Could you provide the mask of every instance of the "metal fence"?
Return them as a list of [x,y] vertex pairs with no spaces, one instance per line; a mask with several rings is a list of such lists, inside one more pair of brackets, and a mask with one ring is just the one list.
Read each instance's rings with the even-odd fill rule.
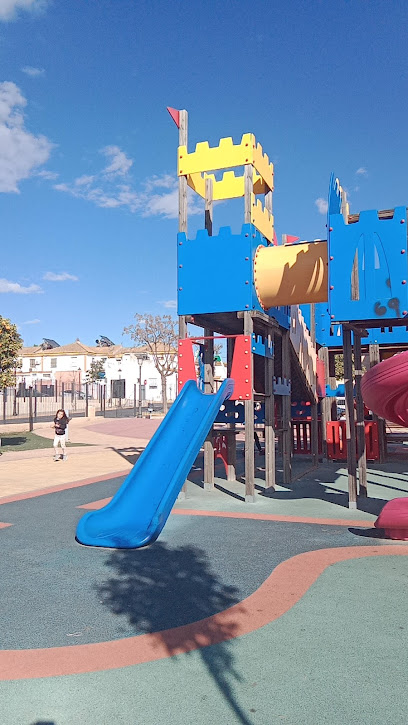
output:
[[7,388],[0,391],[0,424],[27,423],[31,431],[35,423],[52,421],[58,409],[64,409],[70,417],[88,417],[92,408],[91,412],[98,416],[111,417],[140,417],[162,409],[161,403],[150,403],[137,397],[136,384],[134,388],[134,394],[132,398],[120,398],[108,397],[106,385],[102,385],[98,383],[88,383],[80,385],[58,383],[47,385],[42,381],[38,381],[37,385],[27,388],[22,384],[15,388]]

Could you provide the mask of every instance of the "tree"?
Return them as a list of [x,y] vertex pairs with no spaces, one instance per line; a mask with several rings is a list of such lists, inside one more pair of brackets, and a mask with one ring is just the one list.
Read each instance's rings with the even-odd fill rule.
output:
[[16,369],[19,365],[18,354],[22,346],[23,341],[17,330],[17,326],[8,319],[4,318],[0,315],[0,389],[15,385],[16,381]]
[[178,346],[177,323],[170,315],[154,315],[150,314],[144,315],[138,313],[134,316],[136,321],[135,324],[129,326],[124,329],[124,333],[129,334],[136,344],[144,348],[146,352],[152,356],[154,365],[160,375],[161,381],[163,412],[167,413],[167,378],[174,373],[176,369],[177,351]]
[[90,368],[86,374],[86,381],[89,383],[99,381],[103,376],[100,374],[105,372],[104,366],[107,358],[103,358],[103,359],[91,362]]

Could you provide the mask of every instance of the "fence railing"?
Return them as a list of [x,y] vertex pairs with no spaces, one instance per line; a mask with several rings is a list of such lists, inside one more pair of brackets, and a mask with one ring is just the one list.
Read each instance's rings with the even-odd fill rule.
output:
[[26,423],[31,431],[35,423],[52,421],[58,409],[64,409],[70,417],[87,417],[91,414],[108,417],[135,417],[145,415],[149,412],[160,411],[162,407],[160,403],[151,403],[145,400],[141,401],[136,394],[136,385],[133,398],[117,398],[107,397],[107,387],[98,383],[89,383],[78,385],[59,383],[44,386],[39,380],[37,385],[28,388],[21,384],[17,387],[0,390],[0,424]]

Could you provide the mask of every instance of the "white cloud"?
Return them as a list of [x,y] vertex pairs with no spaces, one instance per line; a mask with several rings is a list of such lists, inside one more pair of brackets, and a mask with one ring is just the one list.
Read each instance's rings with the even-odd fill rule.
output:
[[58,273],[51,272],[47,272],[43,275],[43,279],[47,281],[52,281],[57,282],[70,280],[68,281],[78,281],[78,277],[74,275],[70,274],[66,272]]
[[37,293],[42,293],[43,291],[39,286],[35,284],[31,284],[25,287],[16,282],[12,282],[6,279],[2,278],[0,281],[0,293],[26,294]]
[[92,175],[84,175],[82,176],[77,178],[74,182],[75,186],[88,186],[94,181],[95,177]]
[[323,198],[319,198],[314,201],[319,213],[323,215],[326,215],[328,210],[328,202]]
[[33,320],[28,320],[20,324],[23,325],[31,325],[40,323],[42,321],[39,319],[31,319]]
[[46,170],[42,170],[34,173],[35,176],[38,177],[48,180],[55,180],[58,178],[59,174],[55,172],[53,172]]
[[[111,163],[98,173],[79,176],[72,183],[62,182],[53,186],[58,191],[67,193],[76,198],[86,200],[102,208],[122,208],[134,213],[138,213],[145,217],[160,216],[169,219],[175,219],[178,215],[178,179],[170,174],[156,175],[144,180],[141,184],[139,189],[135,189],[130,178],[123,184],[123,178],[129,170],[133,162],[116,146],[107,146],[100,152],[111,157]],[[188,210],[191,215],[203,213],[203,201],[189,189],[188,194]]]
[[26,104],[26,100],[21,93],[20,89],[12,82],[2,82],[0,86],[0,192],[19,192],[18,182],[31,176],[36,168],[48,160],[52,147],[51,142],[44,136],[35,136],[26,130],[24,124],[24,116],[22,110]]
[[47,0],[0,0],[0,20],[14,20],[20,10],[25,10],[34,11],[43,9],[47,5]]
[[27,75],[31,77],[36,77],[41,76],[45,74],[45,69],[41,68],[38,68],[30,66],[26,66],[22,68],[21,67],[21,71]]
[[123,151],[117,146],[113,145],[102,148],[101,153],[111,160],[110,164],[102,171],[106,175],[121,176],[126,175],[133,164],[133,160],[129,159]]
[[158,304],[160,304],[164,306],[165,308],[170,309],[174,309],[177,307],[177,303],[176,300],[167,300],[165,301],[159,301]]
[[369,175],[368,174],[368,172],[366,168],[364,167],[360,167],[355,171],[356,175],[365,176]]

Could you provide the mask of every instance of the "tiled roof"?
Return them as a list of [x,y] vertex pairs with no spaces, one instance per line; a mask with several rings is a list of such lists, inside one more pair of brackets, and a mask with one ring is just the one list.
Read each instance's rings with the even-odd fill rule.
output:
[[19,355],[23,357],[35,356],[42,357],[40,356],[55,357],[61,355],[70,355],[85,354],[94,356],[111,357],[118,357],[126,354],[142,352],[148,352],[146,346],[136,347],[125,347],[121,345],[107,346],[106,347],[92,346],[87,345],[77,340],[77,341],[51,349],[43,350],[41,346],[28,347],[24,347],[19,351]]

